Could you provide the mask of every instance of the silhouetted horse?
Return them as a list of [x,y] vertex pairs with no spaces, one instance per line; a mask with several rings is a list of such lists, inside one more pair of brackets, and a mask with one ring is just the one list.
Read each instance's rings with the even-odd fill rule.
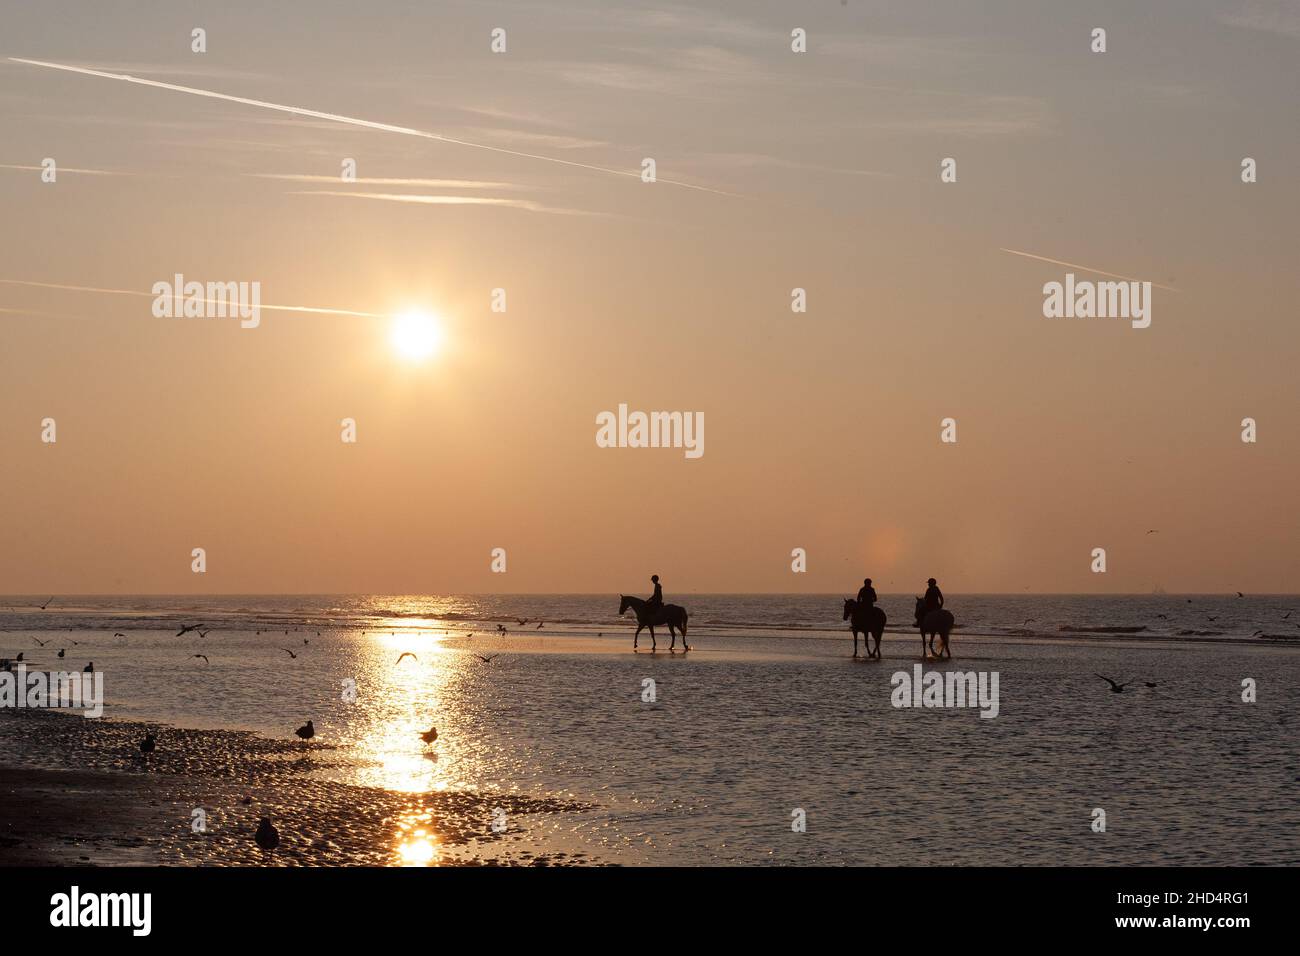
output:
[[621,595],[619,614],[623,615],[630,608],[635,612],[638,624],[634,637],[634,650],[637,646],[637,640],[642,629],[649,628],[652,641],[652,650],[657,648],[654,629],[655,625],[667,625],[673,638],[669,650],[675,649],[677,631],[680,630],[683,640],[684,650],[690,651],[690,645],[686,642],[687,622],[688,615],[684,608],[671,604],[662,605],[656,612],[649,609],[647,601],[638,597]]
[[[861,605],[855,599],[845,598],[843,620],[849,620],[854,640],[854,658],[858,657],[857,646],[859,632],[863,633],[863,644],[868,658],[880,659],[880,643],[886,622],[886,615],[882,608],[872,605]],[[875,647],[873,653],[870,642],[872,636],[875,640]]]
[[[919,597],[916,600],[916,624],[920,630],[923,652],[921,659],[926,660],[926,637],[930,639],[930,655],[941,659],[944,655],[951,659],[949,647],[949,635],[954,623],[954,617],[949,611],[942,609],[931,609],[927,611],[923,599]],[[934,641],[935,636],[942,638],[943,647],[941,651],[935,652]]]

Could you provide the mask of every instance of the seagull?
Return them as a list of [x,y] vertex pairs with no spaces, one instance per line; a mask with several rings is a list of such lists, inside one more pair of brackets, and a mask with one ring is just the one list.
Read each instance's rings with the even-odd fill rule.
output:
[[181,629],[175,636],[182,636],[191,631],[196,631],[203,625],[197,625],[191,626],[187,625],[183,625]]
[[291,650],[287,648],[279,648],[287,653],[292,659],[296,659],[297,654]]
[[126,637],[125,633],[119,632],[115,632],[112,637]]
[[280,840],[278,831],[272,824],[269,818],[263,816],[255,833],[255,841],[263,850],[270,851],[278,847]]
[[1283,615],[1282,620],[1285,620],[1294,612],[1289,610],[1287,614]]
[[308,645],[310,641],[306,638],[304,638],[303,641],[304,646]]
[[403,652],[399,657],[395,663],[400,664],[403,659],[409,656],[418,662],[418,656],[411,652]]
[[198,631],[199,636],[202,638],[206,638],[207,633],[209,633],[210,629],[203,631]]
[[1131,678],[1123,683],[1118,684],[1111,679],[1099,674],[1093,675],[1096,676],[1110,684],[1112,693],[1122,693],[1124,688],[1133,681]]
[[46,646],[50,640],[42,641],[33,637],[33,639],[38,645],[42,647]]
[[53,600],[55,596],[51,596],[44,604],[38,606],[44,611]]
[[1147,535],[1155,533],[1158,533],[1158,529],[1151,529],[1146,532]]
[[516,619],[519,626],[525,626],[529,621],[529,619],[526,618],[522,619]]
[[496,657],[500,654],[494,654],[489,656],[477,655],[473,655],[485,663],[490,663]]
[[421,733],[420,737],[425,744],[431,745],[437,740],[438,734],[436,727],[431,727],[428,731]]
[[24,658],[24,652],[19,652],[16,659],[17,662],[23,662]]
[[1025,620],[1023,625],[1021,626],[1026,626],[1030,623],[1032,622],[1036,622],[1036,619],[1034,619],[1030,618]]
[[62,659],[65,657],[66,649],[60,649],[57,654],[58,658]]
[[540,629],[544,627],[544,622],[539,622],[537,625],[537,629]]
[[1157,614],[1156,616],[1159,618],[1164,619],[1168,619],[1168,616],[1164,614]]
[[156,740],[154,733],[147,733],[144,738],[140,741],[139,746],[140,751],[145,754],[151,753],[155,750]]
[[1156,682],[1152,681],[1145,681],[1144,683],[1146,687],[1150,688],[1154,688],[1158,686]]
[[93,662],[89,662],[85,668],[83,668],[83,673],[93,673],[94,669]]
[[206,663],[210,663],[207,656],[202,654],[195,654],[192,658],[199,658],[203,659]]
[[1243,592],[1237,591],[1235,595],[1239,598],[1244,598],[1244,596]]
[[1218,616],[1213,616],[1207,615],[1207,619],[1211,622],[1216,622],[1218,618]]
[[305,726],[298,728],[294,733],[305,742],[315,736],[315,732],[313,722],[309,719]]

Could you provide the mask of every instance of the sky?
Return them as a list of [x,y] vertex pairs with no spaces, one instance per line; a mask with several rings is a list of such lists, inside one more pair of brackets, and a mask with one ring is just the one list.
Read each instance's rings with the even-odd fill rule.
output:
[[[934,575],[947,592],[1300,591],[1296,224],[1300,219],[1300,2],[1041,3],[541,2],[0,3],[0,593],[647,592],[654,572],[668,592],[849,592],[867,575],[882,593],[917,592]],[[1070,273],[1153,281],[1151,323],[1043,317],[1043,286]],[[332,311],[264,311],[256,329],[227,318],[155,318],[150,289],[178,273],[194,280],[260,282],[262,303]],[[704,414],[706,450],[598,447],[596,416],[619,407]],[[420,362],[393,349],[390,316],[410,308],[437,316],[442,347]],[[18,61],[76,67],[256,101],[259,105]],[[1242,183],[1242,158],[1256,159],[1258,182]],[[793,29],[806,30],[808,52],[791,51]],[[1241,441],[1244,417],[1257,421],[1257,442]],[[341,441],[342,419],[356,420],[357,442]],[[806,289],[807,311],[792,312],[792,289]],[[956,442],[941,442],[942,419],[956,420]],[[956,182],[941,182],[943,159],[956,159]],[[492,549],[506,549],[506,573],[492,571]],[[42,442],[43,419],[55,419],[57,442]],[[1106,52],[1091,51],[1095,27],[1106,29]],[[43,159],[56,160],[57,181],[42,182]],[[492,289],[506,290],[506,312],[492,311]],[[806,572],[792,571],[792,549],[806,550]],[[1093,549],[1106,549],[1106,573],[1093,572]],[[193,29],[206,30],[206,52],[192,52]]]

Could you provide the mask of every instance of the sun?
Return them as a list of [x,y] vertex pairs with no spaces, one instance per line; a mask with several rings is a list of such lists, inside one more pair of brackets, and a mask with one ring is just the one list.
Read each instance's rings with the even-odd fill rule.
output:
[[435,317],[428,313],[417,309],[412,309],[399,314],[395,318],[391,327],[390,340],[396,352],[401,358],[414,362],[420,362],[432,356],[438,349],[442,341],[442,331]]

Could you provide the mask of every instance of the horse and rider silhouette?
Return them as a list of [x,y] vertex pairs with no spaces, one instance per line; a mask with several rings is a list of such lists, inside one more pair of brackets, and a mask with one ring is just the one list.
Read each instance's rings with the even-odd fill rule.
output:
[[[667,626],[671,635],[670,651],[675,651],[677,632],[681,632],[684,651],[692,649],[686,640],[688,614],[684,607],[665,603],[658,574],[652,575],[653,595],[647,599],[620,594],[619,616],[632,609],[638,625],[634,635],[634,651],[638,648],[639,636],[642,630],[649,628],[653,650],[657,649],[655,626]],[[955,617],[944,608],[944,598],[935,578],[929,578],[925,595],[916,599],[915,620],[922,642],[922,660],[952,659],[949,640]],[[863,647],[868,659],[882,660],[880,644],[887,620],[884,610],[876,605],[877,595],[868,577],[856,598],[844,598],[843,620],[849,621],[854,641],[853,657],[858,658],[858,634],[863,634]],[[936,640],[942,643],[936,648]]]
[[684,608],[677,605],[664,603],[662,589],[658,575],[652,575],[653,593],[649,600],[627,595],[620,595],[619,615],[623,615],[632,608],[638,624],[634,637],[634,651],[638,646],[638,638],[642,630],[648,628],[652,641],[652,651],[657,649],[655,626],[668,626],[672,639],[669,651],[675,650],[677,633],[680,629],[685,652],[691,649],[686,640],[688,614]]
[[[944,599],[935,579],[930,577],[925,596],[916,598],[915,623],[921,636],[923,660],[951,658],[949,636],[955,622],[952,613],[944,609]],[[868,659],[881,659],[880,643],[886,622],[886,613],[875,604],[877,597],[869,577],[855,599],[847,597],[844,602],[843,620],[849,621],[854,640],[854,658],[858,657],[858,634],[863,633],[863,644]],[[942,642],[941,647],[935,648],[936,638]],[[871,643],[874,638],[874,649]]]

